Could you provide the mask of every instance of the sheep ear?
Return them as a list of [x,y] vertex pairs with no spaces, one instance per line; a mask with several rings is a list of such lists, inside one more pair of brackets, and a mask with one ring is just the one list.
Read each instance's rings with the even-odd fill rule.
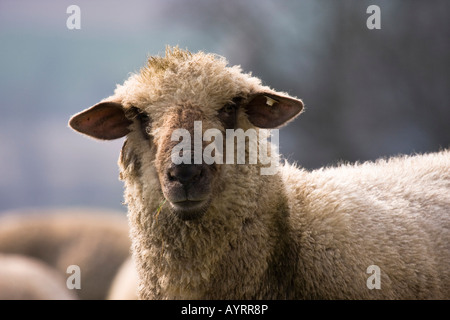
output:
[[126,118],[122,103],[107,101],[105,102],[101,102],[88,109],[85,110],[73,116],[69,121],[69,126],[73,129],[79,132],[98,139],[107,140],[111,140],[123,137],[124,136],[129,133],[128,127],[132,122]]
[[300,114],[304,106],[301,100],[271,93],[259,93],[253,96],[245,108],[250,122],[257,127],[262,128],[276,128],[286,124]]

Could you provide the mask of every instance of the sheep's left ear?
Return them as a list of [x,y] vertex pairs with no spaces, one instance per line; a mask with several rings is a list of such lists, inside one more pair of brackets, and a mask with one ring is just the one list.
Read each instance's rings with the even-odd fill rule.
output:
[[69,121],[69,126],[73,129],[96,139],[109,140],[120,138],[129,133],[128,127],[132,122],[126,118],[122,104],[117,102],[105,101],[97,104],[88,109],[81,112],[73,116]]
[[262,128],[277,128],[287,123],[292,120],[298,115],[300,114],[304,106],[301,100],[272,93],[258,93],[252,97],[245,107],[248,118],[251,123],[257,127]]

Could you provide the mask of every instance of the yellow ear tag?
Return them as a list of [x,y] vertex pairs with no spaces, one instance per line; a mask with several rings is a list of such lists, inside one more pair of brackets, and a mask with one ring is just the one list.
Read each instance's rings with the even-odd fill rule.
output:
[[272,106],[276,103],[279,102],[267,96],[264,97],[267,99],[266,103],[268,106]]

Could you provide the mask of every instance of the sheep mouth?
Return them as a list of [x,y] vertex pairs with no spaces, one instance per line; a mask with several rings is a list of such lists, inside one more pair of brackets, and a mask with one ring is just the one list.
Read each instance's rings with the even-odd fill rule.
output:
[[210,204],[209,198],[204,200],[186,200],[174,202],[170,202],[171,206],[171,211],[177,215],[182,221],[195,220],[201,218],[206,212]]

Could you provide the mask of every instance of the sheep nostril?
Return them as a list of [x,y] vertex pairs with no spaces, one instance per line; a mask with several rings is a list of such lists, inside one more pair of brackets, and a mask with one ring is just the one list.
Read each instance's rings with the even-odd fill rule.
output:
[[168,170],[167,175],[168,180],[171,181],[176,181],[176,179],[173,175],[172,171],[170,170]]
[[191,165],[182,164],[173,166],[168,170],[167,175],[169,181],[173,182],[177,181],[184,185],[193,182],[197,181],[203,174],[202,172],[203,170],[201,165],[195,165],[191,164]]

